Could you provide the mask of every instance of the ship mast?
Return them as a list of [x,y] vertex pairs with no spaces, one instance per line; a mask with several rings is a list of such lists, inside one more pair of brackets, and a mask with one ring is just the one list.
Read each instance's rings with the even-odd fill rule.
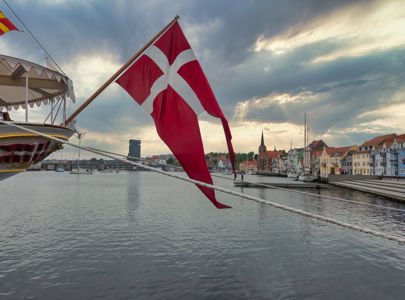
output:
[[307,150],[306,148],[307,142],[307,133],[306,128],[307,130],[306,119],[306,111],[304,114],[304,173],[307,166],[307,152],[306,154]]

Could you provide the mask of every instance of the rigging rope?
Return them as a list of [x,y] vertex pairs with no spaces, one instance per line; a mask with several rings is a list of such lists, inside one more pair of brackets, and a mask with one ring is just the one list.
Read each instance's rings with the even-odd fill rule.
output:
[[6,0],[3,0],[3,1],[12,13],[18,20],[25,29],[26,29],[27,33],[34,41],[40,48],[44,53],[43,54],[47,57],[49,57],[56,66],[61,72],[62,74],[66,75],[61,68],[52,57],[46,50],[39,41],[25,24],[22,20],[14,10],[8,3]]
[[401,244],[405,244],[405,237],[398,236],[348,223],[317,214],[312,213],[299,209],[294,208],[267,200],[234,191],[188,178],[158,169],[125,159],[117,157],[111,154],[104,153],[98,150],[84,146],[80,146],[75,144],[25,127],[8,121],[0,120],[0,123],[6,124],[25,131],[65,144],[90,152],[117,160],[130,164],[174,178],[216,190],[232,195],[264,204],[300,215],[305,216],[336,225],[372,235],[377,237],[381,237],[386,239],[395,241]]

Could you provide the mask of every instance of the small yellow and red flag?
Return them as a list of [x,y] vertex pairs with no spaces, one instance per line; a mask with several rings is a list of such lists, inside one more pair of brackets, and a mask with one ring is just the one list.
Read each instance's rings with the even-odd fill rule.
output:
[[8,19],[2,11],[0,11],[0,35],[2,35],[10,31],[14,30],[18,30],[16,26]]

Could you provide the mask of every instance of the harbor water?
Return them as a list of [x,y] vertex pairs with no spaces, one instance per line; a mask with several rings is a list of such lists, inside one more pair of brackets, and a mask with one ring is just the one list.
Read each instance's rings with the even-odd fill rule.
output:
[[[150,172],[122,172],[115,174],[72,175],[67,173],[45,172],[27,172],[0,182],[0,299],[403,299],[405,292],[405,245],[309,218],[233,196],[217,192],[218,200],[234,207],[226,210],[216,210],[194,185]],[[215,178],[215,184],[279,203],[361,226],[405,237],[405,212],[383,209],[271,189],[233,187],[232,181]],[[405,205],[363,193],[335,187],[327,189],[305,189],[306,192],[343,197],[361,202],[405,209]],[[287,181],[292,179],[246,176],[245,179],[261,182]]]

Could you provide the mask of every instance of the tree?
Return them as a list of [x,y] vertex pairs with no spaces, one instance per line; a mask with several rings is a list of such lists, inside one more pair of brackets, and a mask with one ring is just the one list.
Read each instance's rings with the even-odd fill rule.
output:
[[173,165],[174,163],[174,159],[171,157],[169,157],[166,162],[168,163],[166,164]]
[[254,156],[254,160],[257,161],[258,157],[258,154],[255,154]]
[[247,160],[248,159],[248,155],[245,153],[235,153],[235,156],[236,166],[239,166],[240,163]]
[[248,160],[251,161],[252,161],[254,156],[254,152],[252,151],[248,153]]

